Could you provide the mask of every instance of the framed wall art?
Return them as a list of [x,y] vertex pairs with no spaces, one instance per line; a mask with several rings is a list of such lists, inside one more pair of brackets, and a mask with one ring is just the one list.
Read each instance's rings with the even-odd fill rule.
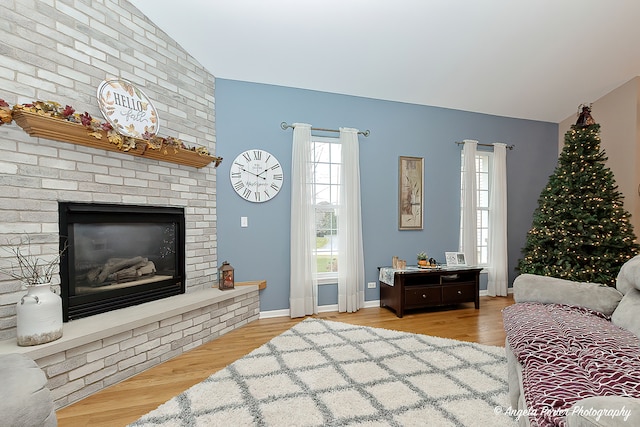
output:
[[398,203],[399,215],[399,230],[423,230],[423,206],[424,184],[424,159],[420,157],[399,156],[399,199]]

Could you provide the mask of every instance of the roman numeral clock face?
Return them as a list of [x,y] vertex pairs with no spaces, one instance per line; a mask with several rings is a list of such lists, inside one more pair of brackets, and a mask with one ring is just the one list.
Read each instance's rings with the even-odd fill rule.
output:
[[230,178],[232,186],[238,195],[248,201],[259,203],[268,201],[277,195],[281,188],[283,181],[283,170],[278,160],[271,154],[266,151],[257,149],[250,149],[238,155],[233,162],[230,169]]

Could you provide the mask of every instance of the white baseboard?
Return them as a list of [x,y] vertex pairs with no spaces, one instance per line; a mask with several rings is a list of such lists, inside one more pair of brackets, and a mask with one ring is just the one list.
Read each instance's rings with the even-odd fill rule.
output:
[[[259,319],[273,318],[278,317],[290,317],[290,309],[282,309],[280,310],[261,311],[259,315]],[[333,312],[338,312],[338,304],[333,304],[331,305],[323,305],[318,307],[318,313]],[[380,300],[372,300],[370,301],[365,301],[364,308],[380,307]]]
[[[290,309],[282,309],[280,310],[261,311],[258,318],[262,319],[280,317],[290,317]],[[333,312],[338,312],[338,304],[333,304],[331,305],[323,305],[318,307],[318,313]],[[368,301],[365,301],[364,308],[380,307],[380,300],[372,300]],[[488,296],[487,290],[481,290],[479,293],[480,296]],[[508,293],[511,294],[513,293],[513,288],[508,288]]]
[[365,301],[364,308],[380,307],[380,301],[378,300],[373,300],[369,301]]
[[[479,292],[479,296],[488,296],[488,291],[486,290],[482,290]],[[508,288],[508,294],[513,294],[513,288],[509,287],[511,288]]]
[[273,318],[278,317],[290,317],[290,310],[288,309],[282,309],[280,310],[261,311],[259,315],[259,319]]

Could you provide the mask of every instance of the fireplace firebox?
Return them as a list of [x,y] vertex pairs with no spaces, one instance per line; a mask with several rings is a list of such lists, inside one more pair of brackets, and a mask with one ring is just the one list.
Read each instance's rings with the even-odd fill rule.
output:
[[185,220],[183,208],[110,204],[59,202],[60,249],[64,249],[60,262],[61,294],[63,302],[63,321],[68,321],[171,296],[185,293]]

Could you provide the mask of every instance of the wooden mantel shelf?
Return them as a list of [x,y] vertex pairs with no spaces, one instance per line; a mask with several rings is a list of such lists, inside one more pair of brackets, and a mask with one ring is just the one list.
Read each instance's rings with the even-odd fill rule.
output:
[[162,161],[201,168],[215,161],[217,166],[222,159],[218,157],[199,153],[193,150],[185,149],[176,149],[170,146],[160,148],[159,150],[148,148],[146,140],[136,139],[136,148],[124,151],[109,141],[106,131],[97,131],[101,138],[90,135],[90,131],[81,124],[28,111],[13,111],[13,120],[28,134],[33,137],[38,137],[86,146],[93,148],[122,153]]
[[237,282],[236,281],[235,286],[241,286],[258,285],[258,289],[261,290],[266,288],[267,284],[266,280],[256,280],[254,281],[249,281]]

